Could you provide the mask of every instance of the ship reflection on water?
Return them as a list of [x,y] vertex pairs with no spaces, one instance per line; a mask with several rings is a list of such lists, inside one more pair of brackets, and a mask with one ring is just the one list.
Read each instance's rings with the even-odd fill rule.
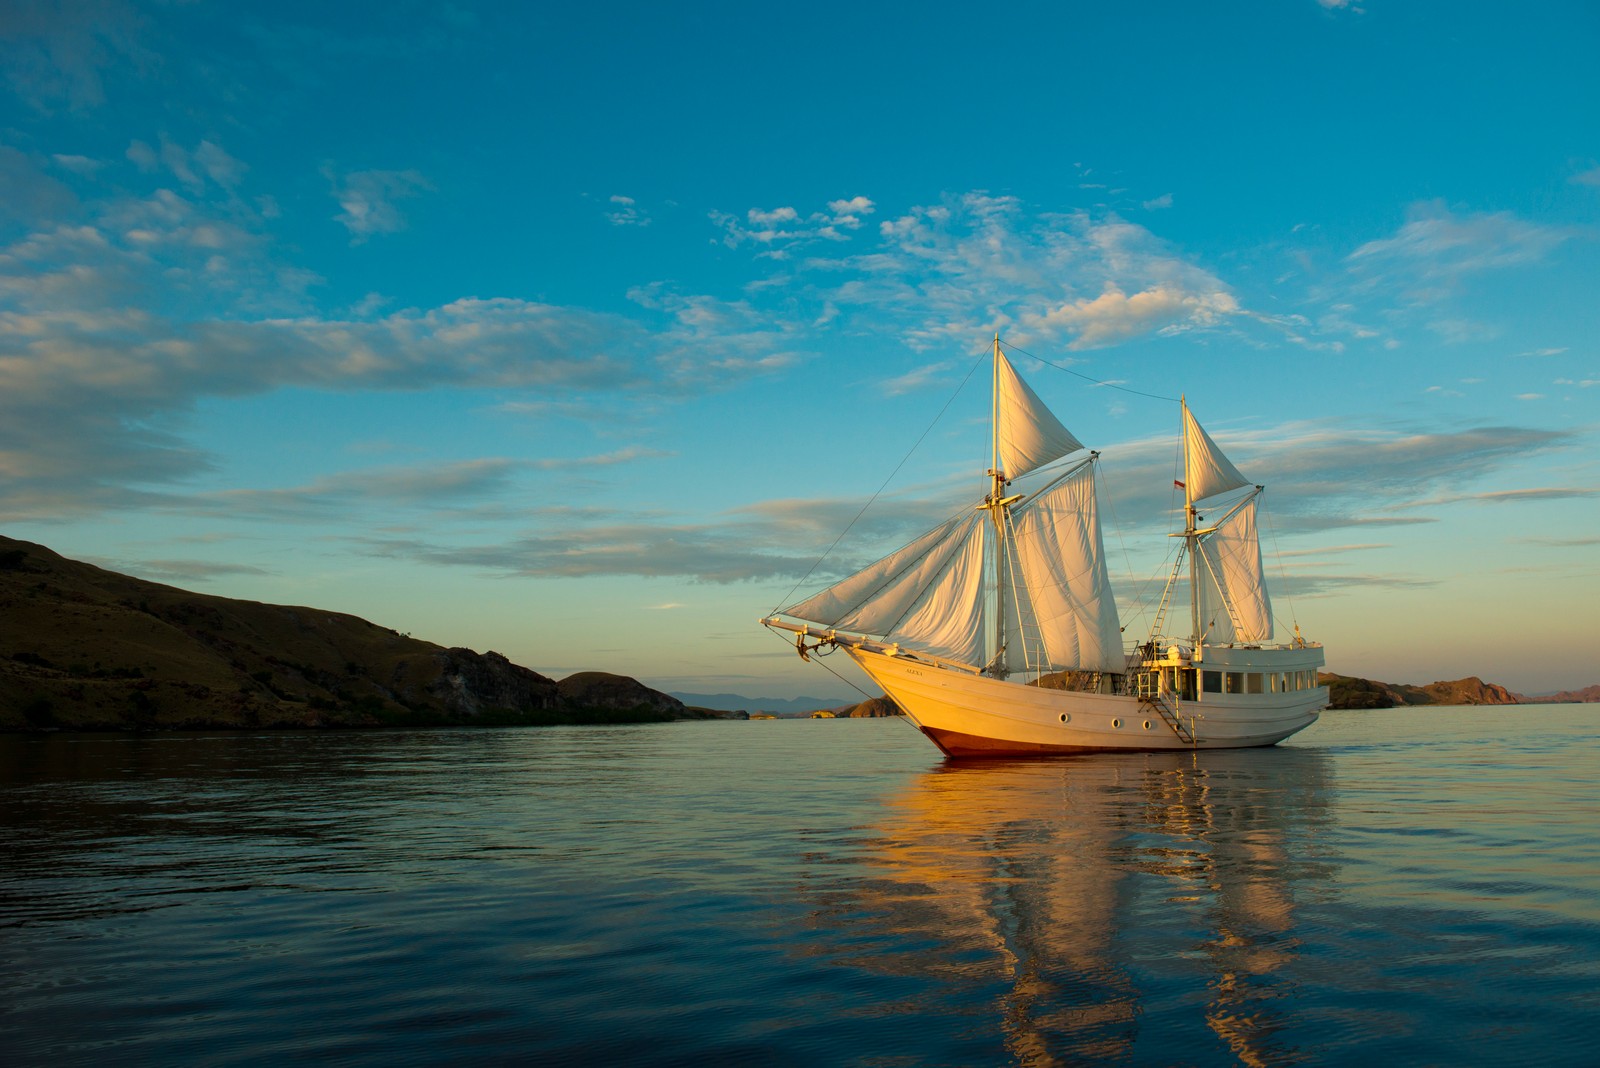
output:
[[1315,840],[1328,821],[1329,767],[1319,751],[1284,749],[1187,754],[1113,754],[1064,761],[946,764],[919,777],[887,804],[862,844],[863,880],[837,906],[855,912],[853,927],[878,930],[853,963],[868,970],[925,978],[948,1010],[973,1015],[976,1029],[1001,1028],[1010,1054],[1023,1064],[1106,1058],[1229,1057],[1247,1064],[1286,1064],[1308,1058],[1283,1033],[1293,1021],[1295,984],[1288,973],[1301,945],[1294,935],[1297,895],[1313,894],[1328,875],[1324,864],[1296,859],[1316,855]]

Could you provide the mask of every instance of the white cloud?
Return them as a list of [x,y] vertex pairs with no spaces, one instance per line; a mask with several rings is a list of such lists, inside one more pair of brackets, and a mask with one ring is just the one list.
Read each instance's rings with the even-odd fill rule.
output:
[[1173,204],[1173,194],[1168,193],[1151,200],[1144,201],[1142,205],[1145,210],[1156,210],[1170,208]]
[[1190,326],[1201,327],[1214,326],[1225,316],[1237,314],[1240,308],[1234,298],[1226,292],[1203,294],[1186,293],[1174,287],[1162,285],[1128,296],[1113,285],[1093,299],[1081,299],[1024,320],[1025,327],[1043,332],[1067,331],[1075,335],[1068,348],[1081,349],[1100,347],[1158,331],[1176,331]]
[[1571,183],[1600,187],[1600,165],[1574,175],[1570,179]]
[[863,195],[828,202],[827,211],[810,213],[803,216],[792,205],[769,209],[750,208],[742,221],[731,213],[716,211],[710,213],[711,220],[723,232],[722,243],[734,249],[748,242],[761,247],[761,257],[785,259],[792,249],[818,241],[845,241],[850,236],[845,232],[859,229],[864,215],[871,214],[875,209],[874,203]]
[[651,221],[649,217],[637,204],[634,198],[621,195],[613,195],[608,199],[613,208],[606,212],[606,217],[614,226],[649,226]]
[[816,291],[846,319],[851,311],[870,311],[875,324],[897,324],[902,338],[916,349],[967,347],[975,335],[1003,330],[1024,346],[1031,337],[1066,340],[1076,348],[1096,347],[1152,333],[1251,325],[1267,321],[1242,309],[1228,286],[1208,270],[1181,257],[1147,229],[1114,216],[1030,214],[1018,199],[978,191],[947,199],[880,222],[878,248],[839,258],[812,258],[802,265],[814,277],[838,280]]
[[328,168],[323,171],[333,184],[333,194],[342,209],[335,219],[352,234],[352,243],[361,243],[374,234],[393,233],[405,229],[405,219],[396,206],[396,201],[411,198],[434,188],[428,180],[415,170],[370,170],[349,172],[340,176]]
[[103,161],[95,160],[81,155],[65,154],[57,153],[51,157],[54,162],[62,168],[80,176],[91,176],[98,172],[103,166]]
[[751,224],[755,226],[769,227],[797,220],[799,215],[793,207],[782,207],[769,211],[752,208],[746,213]]

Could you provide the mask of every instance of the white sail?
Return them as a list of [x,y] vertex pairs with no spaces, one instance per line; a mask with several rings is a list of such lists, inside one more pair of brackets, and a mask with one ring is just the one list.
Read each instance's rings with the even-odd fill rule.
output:
[[1185,404],[1183,410],[1185,467],[1187,494],[1191,502],[1252,484],[1246,477],[1242,475],[1199,424]]
[[981,512],[960,515],[879,561],[806,600],[783,610],[784,614],[847,632],[891,638],[929,653],[970,664],[981,663],[985,612],[981,584],[986,522]]
[[[1010,665],[1014,670],[1025,665],[1116,672],[1125,671],[1119,616],[1106,565],[1096,502],[1093,465],[1087,464],[1019,509],[1014,518],[1014,596],[1005,604]],[[1034,650],[1042,645],[1043,657]]]
[[1256,522],[1256,501],[1253,497],[1199,541],[1206,596],[1202,602],[1210,616],[1201,622],[1209,628],[1205,640],[1210,644],[1256,643],[1270,640],[1273,628],[1270,601],[1266,584]]
[[998,465],[1008,479],[1014,479],[1084,447],[1060,422],[1016,372],[996,346],[995,434]]
[[985,618],[983,590],[985,548],[988,526],[980,520],[972,524],[959,552],[953,554],[933,585],[929,587],[887,636],[900,643],[943,658],[976,667],[984,663]]

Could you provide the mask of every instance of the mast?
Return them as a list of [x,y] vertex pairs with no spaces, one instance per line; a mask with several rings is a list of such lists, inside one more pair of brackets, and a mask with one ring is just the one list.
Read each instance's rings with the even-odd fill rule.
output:
[[1197,516],[1194,501],[1194,477],[1189,468],[1188,426],[1189,422],[1186,395],[1180,395],[1181,418],[1181,437],[1185,462],[1184,490],[1185,494],[1185,546],[1189,561],[1191,596],[1191,631],[1195,660],[1201,659],[1201,593],[1198,554]]
[[991,489],[984,506],[989,509],[996,533],[994,567],[994,584],[996,595],[994,618],[995,624],[995,651],[989,666],[995,677],[1004,678],[1009,673],[1006,662],[1005,601],[1007,547],[1005,514],[1007,505],[1005,494],[1006,479],[999,458],[1000,440],[1000,367],[1001,355],[999,337],[996,331],[993,344],[992,377],[992,435],[991,467],[988,472],[991,479]]

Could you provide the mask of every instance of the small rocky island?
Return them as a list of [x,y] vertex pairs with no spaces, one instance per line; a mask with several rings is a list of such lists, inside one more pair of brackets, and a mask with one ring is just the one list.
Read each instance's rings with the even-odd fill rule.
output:
[[625,676],[587,671],[556,681],[492,653],[441,647],[349,615],[315,608],[272,605],[193,593],[66,559],[42,545],[0,537],[0,730],[228,729],[529,724],[626,723],[725,717],[726,713],[694,708]]

